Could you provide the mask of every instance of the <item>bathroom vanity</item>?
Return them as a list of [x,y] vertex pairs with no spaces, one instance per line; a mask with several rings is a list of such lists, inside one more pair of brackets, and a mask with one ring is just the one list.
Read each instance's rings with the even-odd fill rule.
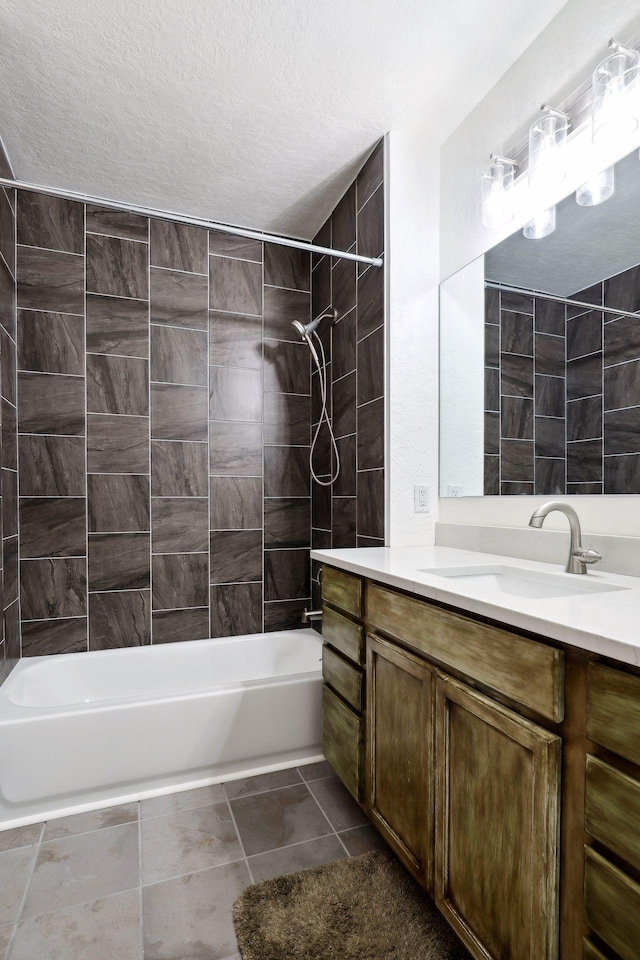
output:
[[[640,673],[640,643],[633,640],[640,621],[640,590],[636,579],[605,575],[571,576],[544,565],[436,547],[424,550],[426,561],[419,570],[416,551],[362,550],[315,551],[312,556],[323,564],[323,750],[330,764],[409,871],[426,890],[475,958],[482,960],[636,960],[640,955]],[[525,582],[520,595],[501,591],[482,576],[504,584],[509,577]]]

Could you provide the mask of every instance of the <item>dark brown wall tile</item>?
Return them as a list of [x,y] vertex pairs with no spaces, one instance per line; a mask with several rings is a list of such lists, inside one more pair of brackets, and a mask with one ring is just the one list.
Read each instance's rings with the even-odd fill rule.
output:
[[262,579],[262,530],[235,530],[233,531],[212,531],[210,537],[211,562],[210,569],[211,584],[215,584],[248,581],[258,581]]
[[534,474],[534,446],[532,442],[516,440],[503,440],[501,444],[501,476],[503,481],[520,481],[533,482]]
[[308,448],[279,446],[268,446],[264,448],[265,497],[308,497],[310,493],[309,454]]
[[310,254],[303,250],[267,243],[264,248],[264,276],[265,284],[273,286],[310,291]]
[[485,324],[485,367],[499,367],[500,363],[500,329],[499,325],[489,324]]
[[209,607],[200,608],[188,608],[179,610],[153,611],[152,615],[153,635],[153,643],[178,642],[209,638]]
[[211,311],[209,315],[209,359],[211,364],[262,370],[262,322],[260,318],[235,314],[228,314]]
[[533,356],[533,318],[529,315],[512,312],[508,312],[503,310],[501,314],[501,349],[503,353],[515,354],[523,356]]
[[535,457],[552,457],[556,458],[565,456],[565,420],[543,417],[535,417]]
[[208,392],[206,387],[151,383],[151,434],[154,439],[175,440],[206,441],[208,432]]
[[152,322],[162,324],[206,330],[208,319],[208,277],[199,275],[155,268],[150,269],[150,309]]
[[86,341],[87,349],[90,353],[109,354],[130,357],[149,358],[149,307],[147,302],[119,298],[88,294],[86,305]]
[[551,334],[562,337],[565,337],[565,304],[552,301],[540,300],[536,299],[535,304],[535,330],[542,333]]
[[207,269],[208,243],[208,231],[198,227],[152,218],[150,222],[150,249],[151,265],[196,273],[205,274]]
[[87,412],[139,416],[149,416],[148,360],[125,357],[96,355],[88,354],[86,368],[87,380]]
[[568,362],[566,366],[566,394],[567,400],[571,400],[602,393],[602,352]]
[[340,463],[340,473],[334,485],[333,492],[334,496],[346,496],[350,497],[356,495],[356,438],[354,435],[338,439],[337,444]]
[[334,381],[339,379],[356,369],[356,316],[354,310],[336,323],[332,328],[331,377]]
[[152,599],[153,609],[165,609],[206,606],[209,592],[208,575],[208,554],[187,553],[185,554],[156,555],[152,556]]
[[150,571],[150,538],[148,533],[117,533],[113,534],[89,534],[89,590],[94,591],[144,589],[149,587]]
[[263,500],[262,495],[262,479],[258,477],[229,477],[215,476],[210,478],[210,521],[212,530],[239,529],[258,529],[262,527]]
[[61,619],[28,623],[22,623],[22,656],[39,656],[83,652],[87,650],[87,622],[86,617],[75,619]]
[[[337,250],[348,251],[356,241],[356,184],[354,183],[348,189],[337,205],[332,215],[332,244]],[[368,193],[358,205],[361,206],[367,198]]]
[[89,601],[89,650],[101,650],[148,645],[151,641],[150,590],[136,590],[99,593],[91,593]]
[[148,244],[122,239],[88,234],[86,238],[86,276],[87,292],[147,300],[149,295],[148,260]]
[[303,611],[309,606],[309,599],[304,600],[292,600],[268,602],[264,606],[264,625],[265,632],[273,632],[281,630],[299,629],[304,626],[302,622]]
[[337,260],[333,266],[332,279],[332,305],[337,312],[338,318],[342,317],[356,307],[356,263],[349,260]]
[[16,388],[17,378],[15,345],[4,329],[0,326],[0,395],[13,404],[16,405]]
[[21,628],[19,614],[19,605],[17,601],[3,611],[3,620],[6,654],[5,665],[15,663],[18,659],[20,655],[21,637]]
[[381,185],[373,193],[357,214],[357,252],[361,255],[371,257],[378,257],[384,252],[384,189]]
[[330,307],[332,299],[332,262],[330,257],[324,256],[319,262],[312,274],[311,314],[314,319],[319,316]]
[[19,373],[18,378],[19,416],[19,430],[26,433],[59,434],[78,436],[84,434],[85,424],[85,380],[79,377],[55,376],[39,373]]
[[500,493],[500,460],[499,456],[484,456],[484,468],[483,491],[485,496],[498,496]]
[[209,415],[212,420],[229,420],[262,422],[263,383],[262,372],[221,366],[211,366],[209,371],[210,389]]
[[312,524],[314,528],[318,528],[332,530],[332,494],[331,487],[313,482],[311,491],[312,509]]
[[1,452],[2,456],[2,468],[17,470],[17,442],[16,409],[9,403],[3,399],[0,402],[1,416],[2,448]]
[[84,376],[85,359],[84,354],[84,319],[77,316],[20,310],[18,314],[18,368],[24,370]]
[[206,332],[151,325],[151,362],[150,373],[152,381],[206,386],[208,381],[207,336]]
[[264,336],[268,338],[299,341],[299,335],[290,325],[297,319],[304,324],[309,324],[311,317],[311,305],[310,294],[306,291],[294,290],[265,286],[264,291]]
[[604,328],[604,345],[605,355],[604,362],[608,365],[636,359],[640,356],[640,339],[638,331],[638,323],[635,318],[624,317],[605,323]]
[[640,493],[640,455],[635,454],[625,456],[605,457],[604,464],[604,494],[619,494]]
[[357,330],[358,339],[362,339],[384,323],[384,274],[382,268],[370,267],[366,272],[358,277]]
[[23,496],[75,497],[85,495],[85,443],[83,438],[54,436],[22,435],[19,438],[20,460],[20,489]]
[[[500,451],[500,414],[492,412],[485,412],[484,417],[484,448],[485,454],[492,455],[499,455]],[[529,401],[521,401],[527,403],[533,404]]]
[[376,145],[357,177],[357,181],[358,207],[361,207],[382,182],[384,175],[384,141],[382,138]]
[[86,614],[87,605],[86,563],[84,557],[67,559],[23,560],[20,565],[21,611],[23,619],[28,620],[81,616]]
[[151,509],[152,513],[152,549],[154,553],[172,553],[205,552],[209,549],[209,505],[206,499],[185,498],[152,499]]
[[265,552],[265,601],[288,599],[299,599],[309,596],[310,560],[308,550],[269,550]]
[[0,323],[9,334],[15,338],[16,334],[16,287],[12,275],[4,262],[0,257]]
[[81,254],[84,247],[84,208],[82,203],[51,196],[19,190],[18,194],[17,223],[17,231],[18,243],[53,250]]
[[599,482],[603,479],[602,441],[598,440],[571,443],[567,444],[567,482]]
[[566,407],[566,438],[568,442],[580,440],[597,439],[602,438],[602,395],[569,402]]
[[18,531],[18,492],[17,474],[15,471],[3,469],[1,478],[2,486],[2,536],[9,537],[17,535]]
[[358,386],[358,403],[362,404],[384,395],[384,327],[380,329],[358,343],[357,354]]
[[84,258],[80,256],[27,247],[18,247],[17,266],[17,302],[19,307],[82,315],[84,311]]
[[210,230],[209,235],[209,255],[214,255],[262,262],[263,257],[262,248],[262,241],[248,238],[220,231]]
[[[534,400],[517,397],[501,397],[501,428],[502,436],[506,438],[534,440]],[[487,453],[495,453],[500,451],[489,449],[485,443],[485,449]],[[500,429],[498,429],[498,437],[500,434]]]
[[358,468],[362,470],[384,468],[384,399],[379,399],[358,408],[357,419]]
[[87,478],[88,490],[88,511],[89,531],[99,533],[148,531],[150,527],[149,506],[149,476],[139,476],[108,474],[89,474]]
[[265,548],[300,547],[309,547],[311,535],[311,507],[310,500],[305,498],[282,498],[280,499],[267,499],[264,503],[264,528]]
[[[534,362],[532,357],[513,355],[502,353],[501,358],[500,390],[503,395],[533,398],[534,394]],[[492,374],[499,371],[486,370],[486,379]]]
[[2,598],[3,606],[9,606],[18,596],[18,536],[2,539],[2,557],[3,569]]
[[11,272],[15,269],[15,217],[13,209],[8,197],[4,189],[0,188],[0,254],[4,259]]
[[[609,279],[604,282],[604,302],[606,306],[621,310],[635,312],[640,309],[640,266],[635,266]],[[576,295],[575,299],[585,299],[581,296]]]
[[603,314],[598,311],[591,311],[567,322],[566,327],[566,345],[567,361],[601,351],[603,347]]
[[640,359],[613,367],[604,368],[604,383],[605,409],[612,409],[640,405]]
[[128,212],[86,204],[86,228],[88,232],[133,240],[148,241],[148,219]]
[[356,432],[356,376],[355,371],[333,384],[333,422],[336,437],[345,436]]
[[202,443],[154,441],[151,444],[151,496],[162,497],[206,497],[208,481],[207,460],[207,445]]
[[610,455],[640,453],[640,406],[627,409],[606,413],[604,417],[604,428],[605,454]]
[[247,261],[228,259],[220,257],[209,257],[209,305],[211,309],[234,313],[262,315],[262,268],[260,264]]
[[215,585],[211,587],[210,594],[211,616],[211,637],[238,636],[262,632],[262,583],[234,583],[223,585]]
[[357,482],[357,535],[384,539],[384,470],[378,470],[358,473]]
[[334,496],[332,521],[333,529],[333,547],[338,548],[351,548],[356,546],[357,501],[355,497],[347,498]]
[[86,552],[86,515],[84,498],[20,498],[19,508],[20,520],[20,555],[22,559],[54,557],[83,556]]
[[114,416],[90,414],[87,418],[87,429],[88,435],[87,444],[88,468],[89,472],[108,473],[147,473],[149,469],[149,420],[145,417]]
[[549,496],[564,495],[566,490],[566,466],[564,458],[560,459],[536,459],[535,464],[535,494]]
[[209,426],[210,472],[215,475],[236,476],[260,476],[262,472],[262,424],[211,421]]
[[311,371],[309,350],[305,343],[300,343],[265,340],[264,345],[264,389],[268,392],[276,392],[309,395]]
[[565,339],[536,333],[534,346],[536,370],[537,374],[565,377]]
[[264,444],[310,445],[310,400],[309,396],[287,394],[268,393],[264,394]]

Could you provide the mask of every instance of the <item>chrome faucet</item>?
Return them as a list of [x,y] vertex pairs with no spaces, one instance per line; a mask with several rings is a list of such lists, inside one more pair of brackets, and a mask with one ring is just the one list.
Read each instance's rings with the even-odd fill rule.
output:
[[541,528],[547,515],[554,511],[562,512],[568,519],[570,528],[570,544],[568,560],[564,571],[571,574],[588,574],[587,566],[602,560],[601,555],[592,549],[584,549],[581,542],[581,531],[579,519],[575,510],[570,506],[561,502],[552,501],[541,506],[533,513],[529,521],[529,526],[536,528]]

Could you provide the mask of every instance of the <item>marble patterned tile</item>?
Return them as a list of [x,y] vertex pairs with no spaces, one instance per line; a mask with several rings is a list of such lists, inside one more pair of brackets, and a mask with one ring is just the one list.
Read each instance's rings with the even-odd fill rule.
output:
[[59,818],[51,820],[46,823],[43,839],[45,841],[64,838],[136,821],[138,820],[138,802],[131,802],[84,813]]
[[540,374],[563,377],[565,376],[565,340],[561,337],[554,337],[536,332],[534,341],[536,372]]
[[264,628],[265,632],[299,629],[306,627],[302,619],[304,611],[310,606],[311,599],[309,597],[302,600],[284,600],[264,602]]
[[266,446],[264,450],[265,490],[265,497],[308,497],[310,493],[310,481],[308,465],[308,448],[283,446]]
[[215,257],[209,257],[209,305],[212,310],[262,316],[262,265],[254,262]]
[[[530,399],[520,397],[502,396],[501,401],[501,430],[503,438],[524,439],[534,439],[534,401]],[[488,449],[485,443],[485,449],[487,453],[498,453],[496,449]],[[500,435],[500,426],[498,432],[498,440]]]
[[310,500],[305,498],[278,498],[264,501],[264,526],[265,548],[310,547]]
[[[603,363],[602,352],[570,361],[566,364],[566,397],[568,401],[602,393]],[[614,406],[625,406],[624,402]],[[605,385],[607,375],[605,371]],[[613,377],[618,377],[616,372]]]
[[263,498],[262,493],[262,479],[258,477],[235,477],[213,476],[210,480],[210,522],[212,530],[241,529],[259,529],[262,525]]
[[311,318],[311,301],[308,291],[287,289],[276,287],[265,286],[264,293],[264,337],[280,340],[299,340],[299,335],[290,325],[296,320],[308,325]]
[[150,372],[151,380],[166,383],[185,384],[206,386],[208,382],[207,341],[207,333],[187,329],[178,329],[166,326],[151,325],[151,357]]
[[[355,310],[356,305],[357,277],[356,262],[344,259],[334,261],[332,272],[332,306],[337,312],[338,318],[342,318],[351,311]],[[355,331],[356,317],[354,311],[353,323]]]
[[266,285],[310,291],[310,255],[306,251],[277,244],[266,243],[264,247],[264,281]]
[[211,364],[257,370],[262,370],[262,321],[260,317],[209,311],[209,360]]
[[354,372],[333,384],[333,416],[335,433],[337,437],[350,435],[356,432],[356,373]]
[[154,553],[174,553],[207,551],[209,544],[209,505],[206,499],[186,498],[164,498],[153,500],[151,504],[152,520],[152,549]]
[[534,445],[532,441],[516,440],[503,440],[501,444],[501,480],[506,481],[519,481],[532,482],[534,475]]
[[335,496],[356,496],[356,438],[354,435],[337,439],[337,443],[341,469],[338,477],[333,487],[333,492]]
[[207,270],[208,244],[208,232],[202,228],[160,219],[152,218],[150,222],[150,259],[153,266],[204,274]]
[[7,401],[1,398],[0,403],[1,436],[2,438],[1,448],[1,462],[3,468],[17,471],[17,436],[16,409]]
[[16,362],[16,353],[13,343],[4,329],[0,327],[0,395],[13,404],[16,404],[17,371]]
[[264,565],[265,600],[302,599],[309,596],[310,586],[309,587],[310,567],[308,548],[301,550],[280,549],[274,550],[265,550]]
[[231,806],[245,851],[248,857],[294,843],[317,838],[331,833],[331,828],[305,784],[296,785],[249,797],[231,800]]
[[210,471],[212,475],[237,476],[261,476],[263,468],[262,425],[258,423],[247,423],[216,421],[210,421],[209,429]]
[[149,492],[149,477],[124,474],[88,474],[87,479],[88,513],[88,531],[95,533],[150,531]]
[[87,294],[86,309],[86,340],[87,350],[91,353],[143,358],[149,358],[149,304],[142,300],[131,300],[115,297]]
[[150,274],[150,311],[151,321],[156,324],[165,324],[173,326],[206,330],[208,322],[208,278],[204,276],[166,269],[152,268]]
[[18,340],[17,361],[18,369],[42,372],[83,376],[85,363],[84,350],[84,318],[76,316],[38,311],[18,310]]
[[603,314],[598,311],[591,311],[578,317],[567,321],[566,330],[566,350],[567,360],[572,360],[576,358],[601,351],[603,347]]
[[[570,380],[568,375],[565,391],[565,379],[543,376],[535,376],[535,416],[564,418],[565,414],[565,407],[566,399],[572,399],[570,391]],[[579,363],[582,361],[575,361],[572,363]]]
[[3,533],[4,537],[12,537],[17,535],[18,531],[18,498],[17,494],[18,486],[18,480],[16,472],[9,470],[2,471],[2,515]]
[[361,255],[371,257],[378,257],[383,253],[384,247],[384,189],[380,185],[366,201],[365,206],[360,208],[357,214],[357,252]]
[[263,413],[264,421],[264,443],[271,445],[299,445],[308,446],[310,442],[311,405],[309,396],[274,393],[265,393]]
[[93,293],[147,300],[149,295],[148,260],[148,248],[146,244],[118,238],[87,234],[86,239],[86,288],[88,293]]
[[383,468],[385,460],[384,437],[385,412],[384,405],[384,399],[380,398],[365,405],[357,408],[357,443],[358,469],[365,470]]
[[154,440],[151,444],[151,496],[186,497],[206,497],[208,482],[207,445],[199,442],[175,442]]
[[89,650],[100,650],[149,645],[151,641],[151,623],[150,619],[151,609],[150,590],[119,590],[111,592],[93,593],[89,595]]
[[242,852],[227,802],[178,811],[172,814],[143,819],[141,823],[142,877],[143,886],[171,878],[242,859]]
[[108,896],[112,894],[137,887],[139,883],[138,823],[130,823],[81,835],[41,843],[23,912],[23,918],[35,917],[43,913],[64,909],[72,905]]
[[210,638],[209,621],[209,608],[206,606],[201,608],[192,608],[152,612],[153,644],[169,642],[170,643]]
[[83,557],[74,558],[22,560],[20,564],[20,581],[21,613],[24,620],[83,616],[87,609],[86,563]]
[[13,270],[15,262],[15,217],[13,207],[7,194],[4,189],[0,189],[0,253],[9,267]]
[[192,386],[161,383],[151,383],[151,434],[154,439],[189,441],[206,441],[208,437],[208,391],[206,386]]
[[613,367],[606,367],[604,371],[604,385],[605,409],[609,410],[640,405],[640,360],[636,360]]
[[333,548],[350,548],[356,546],[357,530],[357,501],[355,497],[333,497],[332,504],[332,516]]
[[18,437],[20,459],[20,491],[23,496],[85,496],[85,442],[83,437],[74,437],[39,435],[22,435]]
[[38,823],[6,830],[0,831],[0,852],[3,852],[14,849],[27,846],[31,846],[39,842],[42,831],[42,823]]
[[263,613],[262,582],[257,583],[240,583],[213,585],[210,590],[211,637],[239,636],[263,632]]
[[640,453],[640,408],[635,407],[626,409],[605,413],[604,423],[605,454],[633,454]]
[[90,534],[88,548],[89,590],[94,591],[145,589],[149,587],[150,569],[150,535],[146,533],[115,533],[113,534]]
[[91,413],[137,416],[148,416],[149,412],[148,361],[144,359],[88,354],[86,370],[87,380],[87,410]]
[[116,416],[88,414],[87,419],[87,465],[89,472],[104,473],[122,473],[143,474],[149,472],[149,419],[144,417]]
[[18,425],[20,432],[29,433],[83,436],[85,427],[85,378],[66,376],[53,376],[42,373],[18,373]]
[[14,339],[16,335],[16,288],[11,271],[0,257],[0,323],[7,333]]
[[538,300],[535,301],[535,328],[536,332],[555,335],[561,337],[565,337],[565,304],[554,301]]
[[565,420],[545,417],[535,417],[535,453],[537,457],[565,457]]
[[24,846],[0,853],[0,924],[5,925],[15,921],[28,883],[34,857],[34,846]]
[[263,386],[262,372],[258,370],[249,370],[220,366],[210,366],[209,371],[209,416],[211,420],[228,420],[248,422],[262,422]]
[[264,355],[264,389],[268,392],[309,395],[311,377],[310,356],[307,344],[300,342],[292,342],[265,340],[263,345]]
[[359,405],[383,396],[385,392],[384,373],[384,354],[385,350],[384,333],[384,328],[381,328],[357,344],[357,362],[358,380],[357,401]]
[[18,536],[8,538],[3,538],[2,543],[3,577],[3,604],[9,605],[17,599],[18,595]]
[[502,310],[501,317],[501,352],[525,356],[533,356],[533,317],[527,314]]
[[222,584],[261,580],[263,563],[262,548],[263,537],[262,530],[227,530],[210,532],[210,580],[212,584]]
[[384,470],[375,470],[371,471],[359,472],[357,476],[357,535],[380,539],[384,538]]
[[251,881],[244,861],[218,867],[143,888],[144,944],[144,960],[175,960],[179,957],[200,958],[208,960],[232,960],[239,955],[232,920],[232,905]]
[[301,778],[294,767],[247,778],[242,778],[224,783],[224,790],[228,799],[250,796],[283,787],[300,784]]
[[369,823],[368,819],[360,807],[337,777],[333,777],[309,782],[308,786],[336,832]]
[[78,254],[83,253],[84,243],[84,208],[82,203],[48,195],[19,190],[17,194],[17,240],[19,244]]
[[560,459],[542,459],[536,458],[534,474],[535,480],[535,495],[557,496],[566,494],[566,462],[564,458]]
[[256,883],[286,874],[293,873],[339,860],[345,859],[348,855],[337,836],[330,835],[250,857],[248,861],[253,877]]
[[209,234],[209,254],[262,262],[263,256],[263,246],[262,241],[239,236],[221,231],[211,230]]
[[573,483],[578,482],[602,482],[603,476],[602,439],[595,440],[574,442],[567,445],[567,456],[566,460],[567,474],[567,482]]
[[603,416],[602,412],[603,400],[602,396],[581,399],[569,402],[566,407],[566,438],[567,442],[582,440],[597,439],[602,437],[603,421]]
[[[635,454],[604,458],[604,494],[635,494],[640,492],[640,454]],[[595,490],[582,489],[586,494]],[[588,484],[584,484],[585,489]]]
[[54,655],[66,653],[84,652],[88,649],[87,642],[87,622],[85,617],[72,619],[54,619],[43,621],[31,622],[23,621],[21,629],[22,643],[21,647],[23,656],[35,656]]
[[308,764],[302,765],[297,768],[303,780],[307,782],[319,779],[324,779],[328,777],[335,777],[335,773],[329,763],[323,760]]
[[87,204],[86,209],[86,228],[87,232],[145,242],[148,240],[149,220],[144,217],[123,211]]
[[[325,256],[320,261],[312,274],[311,314],[313,318],[320,316],[324,311],[329,309],[331,305],[332,293],[331,285],[332,273],[331,265],[332,261],[329,256]],[[322,330],[320,330],[318,335],[322,335]],[[324,330],[328,329],[323,324]]]
[[152,601],[153,609],[167,609],[205,606],[208,601],[208,557],[206,553],[194,554],[183,553],[161,555],[153,554],[152,559]]
[[20,522],[20,554],[23,559],[33,558],[83,556],[86,551],[86,506],[83,498],[20,498],[19,508]]
[[140,802],[140,818],[144,819],[178,813],[187,810],[224,803],[225,797],[223,786],[219,784],[210,784],[202,787],[179,791],[145,799]]
[[362,339],[384,323],[384,271],[375,267],[371,267],[359,275],[357,290],[357,339]]
[[83,960],[142,960],[142,949],[140,929],[140,895],[138,890],[127,891],[30,918],[19,924],[11,952],[12,960]]
[[357,205],[359,209],[367,199],[377,188],[382,183],[384,175],[384,139],[380,139],[358,175],[356,183],[357,187]]

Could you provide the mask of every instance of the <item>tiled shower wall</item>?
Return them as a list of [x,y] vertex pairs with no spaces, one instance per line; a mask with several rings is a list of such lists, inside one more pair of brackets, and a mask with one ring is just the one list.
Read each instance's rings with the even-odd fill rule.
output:
[[[309,559],[311,506],[308,463],[311,397],[308,349],[289,334],[291,320],[310,321],[310,255],[293,249],[31,193],[17,191],[17,335],[10,308],[14,284],[5,262],[1,267],[4,462],[9,505],[19,476],[19,534],[10,509],[5,510],[5,604],[17,614],[18,568],[22,636],[8,611],[5,616],[13,654],[34,655],[232,635],[297,626],[310,599]],[[14,448],[17,405],[18,459]]]
[[640,317],[618,317],[606,311],[606,307],[633,312],[640,310],[640,267],[634,267],[582,291],[578,291],[569,298],[593,305],[593,309],[488,289],[485,296],[485,494],[640,494]]
[[[330,360],[328,382],[328,406],[333,419],[340,462],[340,474],[334,487],[324,487],[312,480],[313,547],[320,548],[383,546],[385,533],[384,477],[385,436],[384,409],[385,381],[385,347],[384,270],[373,266],[367,267],[348,261],[315,256],[312,273],[312,313],[315,318],[331,307],[337,311],[337,322],[323,321],[319,331]],[[359,174],[314,239],[315,243],[374,257],[384,253],[384,141],[380,141]],[[319,479],[327,479],[335,465],[328,432],[325,426],[319,435],[314,464]],[[314,433],[320,416],[321,405],[318,375],[314,368],[312,379],[312,416]],[[319,591],[314,577],[314,602],[319,603]]]

